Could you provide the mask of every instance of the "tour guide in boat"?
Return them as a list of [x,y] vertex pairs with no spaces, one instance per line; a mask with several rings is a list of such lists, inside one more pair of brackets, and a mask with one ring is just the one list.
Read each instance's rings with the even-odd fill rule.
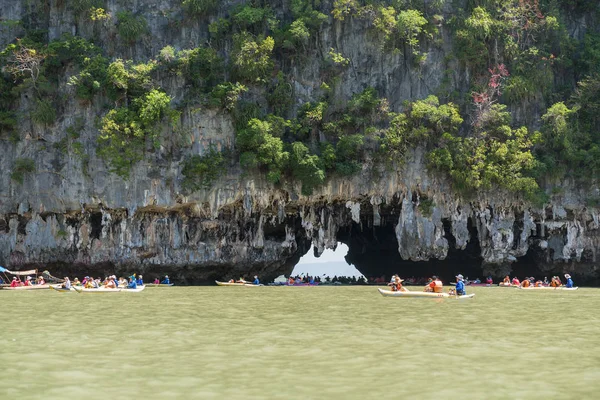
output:
[[457,280],[455,289],[457,297],[458,296],[466,295],[465,286],[463,280],[464,279],[462,275],[463,274],[460,274],[456,276]]
[[574,286],[574,284],[571,278],[570,274],[566,274],[563,276],[567,279],[565,287],[568,288],[573,288]]

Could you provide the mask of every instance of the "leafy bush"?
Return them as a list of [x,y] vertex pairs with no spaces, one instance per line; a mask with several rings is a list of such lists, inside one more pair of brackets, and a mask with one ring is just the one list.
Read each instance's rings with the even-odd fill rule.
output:
[[[289,154],[283,150],[283,143],[281,139],[272,135],[272,125],[268,122],[253,118],[249,121],[247,128],[237,132],[236,142],[242,154],[241,162],[247,166],[251,165],[249,161],[255,162],[255,165],[265,167],[270,173],[269,180],[276,183],[281,176],[281,171],[288,159]],[[255,154],[253,157],[247,153]]]
[[233,14],[232,21],[243,31],[248,31],[253,30],[259,32],[268,19],[272,17],[273,14],[271,8],[266,8],[254,7],[250,5],[246,5]]
[[26,158],[19,158],[15,160],[15,164],[12,171],[11,175],[11,179],[20,184],[22,184],[24,180],[24,175],[35,171],[35,165],[34,160]]
[[187,13],[193,16],[198,16],[207,14],[217,9],[219,3],[218,0],[183,0],[182,5]]
[[131,45],[148,32],[147,22],[143,16],[135,16],[130,12],[126,11],[117,13],[118,22],[117,27],[120,38],[126,43]]
[[225,83],[216,85],[211,92],[208,104],[213,107],[220,107],[228,111],[234,110],[242,94],[247,91],[246,87],[238,82],[234,83],[226,82]]
[[256,41],[247,35],[238,35],[234,38],[235,48],[232,56],[235,75],[241,80],[251,83],[264,82],[273,69],[273,63],[271,56],[274,46],[274,42],[273,38],[269,36],[264,39]]
[[82,63],[82,69],[80,73],[71,77],[68,84],[75,87],[76,95],[79,99],[91,101],[96,94],[104,91],[107,80],[107,71],[109,64],[107,59],[101,55],[97,55],[92,57],[86,57]]
[[53,123],[56,119],[56,110],[54,105],[51,100],[46,100],[42,99],[36,101],[36,105],[31,113],[31,117],[34,122],[45,125],[49,125]]
[[293,104],[293,90],[292,86],[286,78],[281,70],[277,75],[275,79],[269,87],[266,97],[269,105],[276,114],[281,115],[285,115]]
[[205,89],[210,87],[222,79],[223,73],[222,60],[218,55],[214,49],[201,47],[195,49],[182,51],[177,54],[178,58],[179,69],[182,73],[190,82],[195,87]]
[[203,156],[195,155],[188,158],[184,161],[182,172],[184,178],[182,184],[183,188],[192,191],[192,192],[211,187],[216,179],[224,172],[226,164],[222,153],[211,147]]
[[307,195],[312,194],[313,190],[324,182],[325,178],[325,172],[323,168],[323,164],[318,155],[310,155],[307,147],[302,142],[296,142],[292,144],[290,154],[290,166],[293,176],[302,183],[302,194]]
[[418,48],[419,42],[418,37],[424,32],[424,26],[428,23],[421,12],[417,10],[405,10],[398,13],[397,22],[397,29],[399,38],[407,44],[412,50],[413,54],[418,54]]
[[174,127],[177,123],[180,114],[170,107],[171,98],[164,93],[157,90],[150,90],[145,96],[135,99],[130,108],[124,107],[110,110],[101,120],[98,154],[109,163],[110,170],[123,178],[127,178],[131,167],[143,158],[147,142],[153,143],[154,147],[158,146],[159,129],[165,122],[169,122]]
[[334,0],[332,14],[335,19],[342,21],[347,17],[350,17],[357,13],[360,8],[359,3],[355,0]]

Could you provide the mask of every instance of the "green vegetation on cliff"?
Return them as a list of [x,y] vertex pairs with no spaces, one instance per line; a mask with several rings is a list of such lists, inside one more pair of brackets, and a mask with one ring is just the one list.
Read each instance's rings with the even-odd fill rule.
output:
[[[236,164],[245,171],[259,170],[275,185],[301,184],[301,193],[310,194],[330,177],[372,173],[382,168],[400,168],[414,148],[424,149],[429,171],[449,179],[458,194],[469,197],[480,191],[498,188],[517,193],[534,202],[543,199],[541,188],[567,175],[582,180],[595,179],[600,172],[600,57],[599,6],[588,2],[558,2],[551,0],[491,0],[456,2],[397,0],[286,0],[284,5],[264,0],[244,1],[231,7],[214,0],[173,0],[171,9],[162,11],[164,38],[175,38],[172,44],[156,38],[156,15],[144,7],[114,6],[102,0],[74,0],[55,5],[72,18],[80,36],[67,34],[51,41],[46,6],[34,0],[22,20],[6,25],[15,30],[14,39],[0,53],[0,137],[16,141],[24,138],[21,127],[31,123],[36,136],[61,123],[70,108],[69,97],[73,94],[81,107],[89,107],[97,117],[84,125],[96,128],[95,154],[85,154],[79,136],[67,135],[65,152],[74,152],[84,161],[97,154],[107,163],[109,170],[127,179],[133,166],[161,148],[166,141],[186,146],[171,138],[181,135],[182,116],[198,109],[224,113],[235,126],[235,145],[222,155],[209,143],[201,154],[170,150],[180,161],[185,191],[209,188],[227,168]],[[427,61],[434,57],[446,67],[445,78],[420,98],[407,93],[391,99],[393,81],[359,78],[355,56],[367,53],[385,63],[400,62],[397,69],[416,76],[432,68]],[[365,36],[355,42],[365,50],[339,46],[341,33]],[[15,163],[16,181],[27,170]],[[159,51],[150,41],[162,42]]]

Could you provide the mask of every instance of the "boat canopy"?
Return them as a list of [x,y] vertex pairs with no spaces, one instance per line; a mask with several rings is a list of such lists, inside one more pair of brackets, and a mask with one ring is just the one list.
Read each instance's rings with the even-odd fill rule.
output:
[[1,266],[0,267],[0,273],[7,273],[13,275],[21,276],[30,275],[36,275],[37,273],[37,269],[24,271],[11,271]]

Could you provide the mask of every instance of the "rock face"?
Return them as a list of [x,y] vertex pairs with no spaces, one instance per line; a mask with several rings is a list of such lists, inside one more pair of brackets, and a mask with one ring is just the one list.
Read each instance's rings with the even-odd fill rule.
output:
[[[481,193],[476,200],[465,201],[453,195],[449,183],[428,173],[421,149],[414,150],[406,163],[392,171],[367,166],[354,178],[332,179],[306,197],[294,183],[275,187],[259,176],[248,176],[234,166],[210,189],[182,195],[181,161],[185,156],[204,153],[210,146],[233,148],[236,139],[230,115],[220,111],[183,109],[182,122],[187,141],[183,148],[176,148],[166,141],[133,168],[128,181],[115,176],[96,154],[97,129],[93,121],[104,113],[100,105],[83,105],[75,99],[65,76],[57,89],[65,99],[60,119],[51,126],[35,125],[22,116],[18,142],[0,141],[0,220],[0,265],[11,268],[32,267],[74,273],[143,272],[151,275],[168,274],[181,282],[194,283],[258,273],[264,279],[290,273],[298,259],[313,245],[318,253],[342,241],[350,244],[349,260],[367,275],[397,272],[396,268],[417,268],[449,275],[468,269],[500,276],[514,269],[548,274],[568,272],[581,279],[596,279],[600,244],[600,210],[585,206],[585,198],[600,196],[598,186],[580,189],[571,182],[563,182],[563,192],[552,196],[548,204],[536,209],[519,197],[500,192]],[[440,41],[429,49],[429,57],[419,69],[397,54],[384,54],[366,37],[364,20],[327,23],[319,34],[320,51],[336,48],[353,62],[334,94],[345,99],[369,86],[378,88],[394,110],[399,108],[404,100],[422,98],[440,89],[446,72],[444,57],[452,51],[449,34],[441,26]],[[114,33],[109,29],[98,34],[99,40],[116,58],[149,59],[167,44],[186,49],[207,41],[205,20],[173,28],[165,16],[181,2],[162,0],[148,5],[139,1],[134,11],[146,15],[151,39],[125,50],[113,45]],[[45,23],[52,40],[66,32],[90,37],[96,27],[88,26],[63,8],[51,4]],[[298,104],[316,99],[321,81],[317,58],[293,69]],[[89,159],[84,168],[81,159],[57,146],[78,118],[85,122],[79,138]],[[0,0],[0,14],[6,20],[21,20],[28,14],[24,1]],[[22,184],[11,180],[9,172],[19,156],[35,159],[36,171],[25,176]],[[450,83],[456,91],[468,86],[468,72],[454,66]],[[169,78],[160,84],[179,102],[182,82]],[[0,44],[2,48],[20,34],[18,26],[12,31],[0,29]],[[107,1],[109,11],[115,13],[123,9],[123,2]],[[29,101],[24,95],[21,101],[24,108]]]

